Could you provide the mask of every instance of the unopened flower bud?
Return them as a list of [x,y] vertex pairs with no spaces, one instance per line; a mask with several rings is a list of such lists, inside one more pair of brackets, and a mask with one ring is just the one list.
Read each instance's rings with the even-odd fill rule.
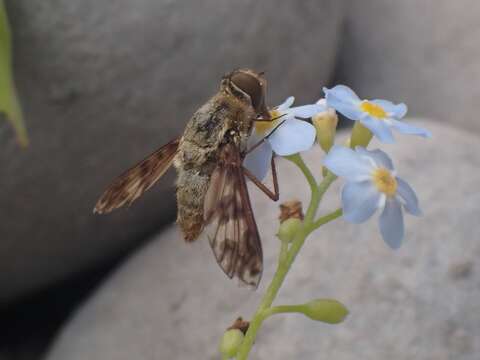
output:
[[243,332],[238,329],[230,329],[225,332],[222,338],[219,346],[219,350],[223,356],[229,359],[235,357],[242,342],[243,342],[244,336]]
[[317,114],[312,117],[312,122],[316,129],[317,136],[317,140],[322,149],[327,153],[333,145],[337,127],[338,121],[338,117],[335,110],[332,108],[326,108],[326,110]]
[[302,225],[302,221],[300,219],[296,218],[289,218],[281,223],[278,231],[277,236],[282,242],[290,243],[295,237]]
[[367,147],[373,136],[372,132],[363,125],[359,121],[355,121],[355,125],[353,126],[352,133],[350,140],[350,147],[354,150],[356,146]]
[[325,322],[331,324],[336,324],[342,322],[349,313],[348,309],[342,304],[336,300],[332,299],[318,299],[310,301],[302,306],[302,313],[313,320]]

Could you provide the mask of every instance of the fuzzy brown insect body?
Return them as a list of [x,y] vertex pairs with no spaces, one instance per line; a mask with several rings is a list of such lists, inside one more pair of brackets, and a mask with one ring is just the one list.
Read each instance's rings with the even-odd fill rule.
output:
[[[266,119],[271,118],[264,102],[266,83],[263,76],[247,69],[233,71],[222,79],[219,92],[194,113],[181,138],[170,142],[116,179],[97,202],[94,212],[104,213],[132,202],[153,185],[165,172],[172,163],[177,171],[177,188],[176,192],[178,209],[177,220],[186,241],[193,241],[198,237],[206,225],[215,225],[209,240],[217,261],[229,277],[237,276],[241,281],[250,285],[257,286],[262,272],[262,252],[260,240],[250,204],[242,165],[247,149],[248,140],[255,120],[259,118]],[[244,173],[252,179],[252,174]]]
[[230,94],[227,86],[222,86],[221,91],[197,111],[189,122],[181,139],[177,154],[174,160],[174,165],[177,171],[177,197],[178,213],[177,220],[187,241],[194,241],[202,231],[204,223],[204,199],[210,183],[210,177],[218,162],[219,148],[227,143],[234,143],[242,155],[246,152],[248,139],[256,114],[249,100],[242,101]]

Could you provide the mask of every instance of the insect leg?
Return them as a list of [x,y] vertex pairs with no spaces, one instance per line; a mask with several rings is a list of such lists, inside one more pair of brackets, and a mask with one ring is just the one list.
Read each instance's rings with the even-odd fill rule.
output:
[[[276,125],[275,127],[271,132],[259,141],[249,149],[246,151],[245,155],[250,153],[258,147],[276,131],[286,120],[285,120]],[[281,117],[282,116],[275,118],[277,119]]]
[[273,182],[274,189],[273,192],[256,177],[249,170],[242,166],[242,170],[245,176],[249,178],[255,185],[273,201],[278,201],[279,197],[279,189],[278,180],[275,163],[274,156],[272,156],[271,163]]

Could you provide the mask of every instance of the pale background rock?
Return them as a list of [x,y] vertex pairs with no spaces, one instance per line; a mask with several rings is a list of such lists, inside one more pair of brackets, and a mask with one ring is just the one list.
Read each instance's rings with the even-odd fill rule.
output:
[[[480,136],[435,123],[426,121],[417,123],[432,130],[432,140],[397,135],[398,144],[381,147],[391,154],[399,174],[417,190],[425,216],[421,219],[406,215],[406,239],[400,251],[392,251],[383,243],[374,220],[364,225],[352,225],[341,220],[327,225],[307,241],[278,298],[278,304],[300,302],[320,297],[336,298],[348,306],[351,314],[343,324],[334,326],[317,323],[298,315],[281,315],[267,320],[254,348],[252,359],[301,359],[372,360],[379,359],[411,360],[476,360],[480,358],[480,276],[477,260],[480,256],[479,232],[480,194],[478,187],[480,180]],[[52,360],[100,359],[105,360],[142,359],[218,359],[217,346],[223,330],[239,315],[249,318],[272,275],[279,245],[274,236],[278,211],[277,205],[269,201],[256,190],[252,189],[253,206],[263,240],[266,267],[260,289],[255,293],[227,279],[215,263],[206,238],[192,245],[183,243],[176,227],[169,228],[122,266],[77,313],[58,338],[47,359]],[[307,185],[295,168],[284,160],[279,163],[282,200],[300,197],[305,200]],[[321,209],[323,213],[339,206],[338,191],[331,191]],[[317,151],[306,154],[305,158],[319,170],[321,154]]]
[[480,131],[480,123],[478,119],[478,100],[480,96],[480,68],[479,64],[480,52],[480,2],[476,0],[462,0],[458,1],[442,0],[347,0],[347,16],[339,57],[337,81],[351,85],[363,98],[374,97],[406,102],[412,113],[418,116],[426,116],[470,129]]
[[98,196],[112,178],[179,133],[194,110],[216,91],[221,75],[237,66],[266,70],[271,87],[269,99],[273,105],[294,93],[300,101],[313,100],[330,76],[333,68],[338,41],[343,1],[334,0],[282,1],[247,1],[91,0],[81,1],[59,0],[6,0],[14,34],[16,78],[32,145],[25,151],[19,150],[7,125],[1,122],[0,153],[0,302],[9,301],[27,292],[55,282],[99,262],[140,241],[173,218],[172,177],[166,179],[132,209],[106,217],[95,217],[90,213]]

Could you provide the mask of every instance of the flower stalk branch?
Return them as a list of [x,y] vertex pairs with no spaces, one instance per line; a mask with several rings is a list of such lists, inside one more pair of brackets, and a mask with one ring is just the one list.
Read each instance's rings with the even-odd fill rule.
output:
[[314,222],[312,223],[310,231],[311,232],[317,229],[321,226],[341,216],[342,216],[343,212],[341,208],[340,208],[330,213],[321,217]]
[[[319,227],[339,217],[342,214],[338,210],[315,221],[314,218],[318,209],[321,200],[324,194],[337,177],[333,173],[328,173],[319,185],[308,167],[299,154],[286,157],[297,166],[304,175],[311,189],[311,198],[305,218],[303,223],[289,247],[283,242],[281,249],[277,268],[272,280],[265,293],[252,319],[248,330],[237,354],[237,360],[246,360],[250,352],[258,332],[264,320],[274,312],[280,309],[286,311],[286,307],[272,307],[272,304],[276,297],[296,257],[310,233]],[[291,310],[299,309],[293,305],[287,307]]]

